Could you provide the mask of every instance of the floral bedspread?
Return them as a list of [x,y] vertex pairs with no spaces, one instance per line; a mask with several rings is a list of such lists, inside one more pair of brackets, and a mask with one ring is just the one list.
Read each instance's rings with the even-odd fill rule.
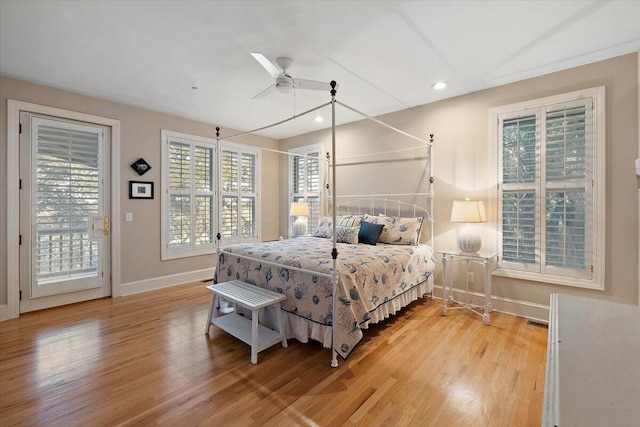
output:
[[[337,319],[332,317],[332,287],[330,277],[304,272],[289,268],[294,267],[330,275],[332,270],[331,239],[308,237],[302,237],[283,241],[235,245],[226,247],[220,257],[218,282],[237,279],[288,295],[282,306],[283,310],[313,322],[335,327],[335,349],[343,358],[347,357],[363,337],[361,328],[371,322],[371,314],[376,308],[426,280],[434,269],[436,260],[429,246],[392,245],[338,244],[337,270],[339,274],[336,288],[338,304]],[[232,254],[240,254],[253,259],[237,258]]]

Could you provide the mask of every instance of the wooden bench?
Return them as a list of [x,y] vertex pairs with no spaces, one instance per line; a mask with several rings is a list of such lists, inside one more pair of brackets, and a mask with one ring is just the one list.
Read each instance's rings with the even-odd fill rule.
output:
[[[216,326],[251,346],[251,364],[257,364],[257,353],[280,342],[283,347],[287,348],[287,341],[284,332],[284,326],[281,313],[281,301],[285,300],[287,296],[237,280],[206,286],[206,288],[213,293],[212,300],[207,320],[206,334],[209,334],[211,325]],[[217,316],[216,303],[216,297],[222,297],[235,305],[239,305],[252,312],[251,320],[234,312],[221,316]],[[277,332],[259,324],[259,310],[269,306],[274,306],[278,330]]]

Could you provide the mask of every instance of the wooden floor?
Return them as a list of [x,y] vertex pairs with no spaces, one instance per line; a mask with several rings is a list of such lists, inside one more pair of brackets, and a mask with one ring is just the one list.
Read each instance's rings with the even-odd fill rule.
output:
[[292,339],[287,349],[277,345],[259,354],[259,363],[251,366],[249,347],[217,329],[211,338],[204,334],[210,295],[201,282],[115,299],[104,299],[22,315],[17,319],[0,323],[0,426],[45,426],[156,425],[182,426],[193,425],[286,426],[290,425],[327,426],[347,425],[380,426],[426,425],[441,426],[539,426],[541,421],[547,329],[530,325],[523,319],[493,312],[491,326],[483,325],[481,318],[467,311],[455,310],[442,317],[438,300],[419,300],[399,315],[366,331],[365,338],[353,354],[336,369],[329,367],[330,351],[315,343],[301,344]]

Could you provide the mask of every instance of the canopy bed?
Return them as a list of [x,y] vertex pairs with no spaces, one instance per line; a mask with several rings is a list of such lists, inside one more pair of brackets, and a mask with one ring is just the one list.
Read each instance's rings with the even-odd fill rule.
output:
[[[331,151],[326,160],[329,171],[329,182],[326,186],[330,194],[327,203],[329,215],[321,218],[319,225],[311,235],[272,242],[241,244],[221,247],[218,233],[218,261],[216,269],[216,282],[239,280],[286,295],[281,307],[285,314],[285,331],[288,338],[296,338],[303,343],[313,338],[332,350],[331,366],[336,367],[338,354],[345,360],[363,337],[363,329],[388,317],[419,298],[433,292],[433,275],[436,259],[433,253],[433,188],[431,148],[433,143],[433,134],[427,141],[360,112],[336,100],[336,82],[331,82],[331,101],[283,121],[251,131],[221,138],[218,131],[218,141],[233,139],[284,123],[330,105],[332,118],[331,131]],[[407,138],[420,143],[418,150],[426,149],[426,190],[421,192],[356,195],[337,194],[336,168],[344,164],[347,157],[337,158],[335,109],[338,104]],[[410,148],[348,157],[350,163],[354,157],[383,156],[410,150],[416,152],[415,144]],[[272,150],[287,155],[292,153]],[[423,200],[422,207],[416,200]]]

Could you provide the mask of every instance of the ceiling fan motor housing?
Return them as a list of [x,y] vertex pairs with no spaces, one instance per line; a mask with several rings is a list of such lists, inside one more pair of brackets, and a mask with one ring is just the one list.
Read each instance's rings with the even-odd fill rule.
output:
[[293,79],[291,76],[284,74],[280,74],[280,75],[276,77],[276,84],[275,82],[276,91],[280,93],[289,93],[291,90],[293,86]]

